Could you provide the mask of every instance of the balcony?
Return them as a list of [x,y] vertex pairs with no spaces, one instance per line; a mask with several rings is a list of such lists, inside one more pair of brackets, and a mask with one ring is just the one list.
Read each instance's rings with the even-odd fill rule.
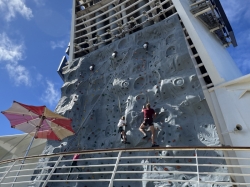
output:
[[224,46],[227,47],[231,44],[236,48],[237,44],[233,31],[221,5],[219,0],[191,0],[192,4],[190,6],[190,10],[192,14],[196,17],[208,28],[210,32],[214,33]]

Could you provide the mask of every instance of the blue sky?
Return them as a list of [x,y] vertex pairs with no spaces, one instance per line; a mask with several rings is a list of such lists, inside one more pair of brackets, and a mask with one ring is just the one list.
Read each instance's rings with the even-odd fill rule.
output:
[[[61,95],[60,90],[63,83],[56,71],[67,46],[69,41],[70,33],[71,12],[72,0],[66,0],[62,1],[56,0],[0,0],[0,81],[0,111],[5,110],[9,108],[14,100],[27,104],[36,105],[46,105],[53,111]],[[221,0],[223,6],[235,33],[238,44],[236,48],[231,47],[227,49],[244,75],[250,73],[250,54],[249,50],[250,46],[250,0]],[[9,121],[2,115],[0,115],[0,124],[1,128],[0,135],[18,134],[22,132],[10,128]]]

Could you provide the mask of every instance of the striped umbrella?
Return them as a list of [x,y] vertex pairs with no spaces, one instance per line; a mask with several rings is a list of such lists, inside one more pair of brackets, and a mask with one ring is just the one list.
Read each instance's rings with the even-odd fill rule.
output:
[[1,112],[9,119],[12,128],[18,129],[31,135],[35,138],[40,138],[54,140],[61,140],[66,137],[73,135],[75,134],[71,126],[72,119],[67,118],[53,112],[44,106],[35,106],[27,105],[14,101],[12,106],[7,110]]
[[[29,145],[23,159],[22,163],[24,163],[26,157],[28,153],[35,138],[40,138],[54,140],[61,140],[66,137],[67,137],[75,134],[71,126],[72,120],[64,117],[60,115],[53,112],[44,106],[35,106],[27,105],[14,101],[11,107],[7,110],[0,113],[4,114],[9,120],[12,128],[18,129],[24,132],[28,133],[33,136],[32,140]],[[17,177],[19,173],[23,166],[21,165],[13,181],[16,182]],[[10,186],[13,187],[14,183]]]

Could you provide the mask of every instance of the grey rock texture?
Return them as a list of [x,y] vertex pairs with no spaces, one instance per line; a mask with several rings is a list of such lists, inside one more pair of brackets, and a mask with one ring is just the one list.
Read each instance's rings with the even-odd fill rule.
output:
[[[57,148],[61,142],[49,141],[45,149],[44,154],[81,149],[102,149],[132,147],[151,147],[151,141],[142,139],[142,135],[138,129],[143,120],[141,109],[148,101],[158,114],[154,121],[154,126],[156,130],[156,141],[161,147],[170,146],[219,146],[220,144],[215,125],[202,91],[195,69],[188,51],[182,28],[177,15],[156,24],[147,27],[142,30],[127,36],[70,63],[69,67],[64,72],[65,82],[61,89],[62,95],[55,112],[73,119],[73,128],[77,134],[62,141],[68,144],[61,149]],[[195,186],[189,183],[188,180],[197,180],[195,176],[179,174],[160,174],[160,177],[168,179],[186,179],[188,183],[148,182],[115,182],[114,187],[136,187]],[[177,171],[181,168],[166,165],[167,163],[192,162],[196,161],[188,159],[142,159],[137,162],[145,163],[150,162],[163,163],[163,166],[146,166],[137,168],[130,166],[117,168],[119,170],[164,171],[162,170]],[[126,118],[126,125],[127,139],[132,144],[121,144],[120,135],[117,131],[117,123],[123,114]],[[53,183],[46,185],[55,187],[82,186],[94,187],[99,186],[109,186],[105,182],[101,184],[96,182],[83,184],[79,183]],[[168,151],[157,152],[151,151],[146,154],[153,156],[157,154],[183,156],[193,156],[194,152]],[[117,174],[116,178],[154,178],[156,174]],[[199,180],[230,181],[228,176],[201,175]],[[220,171],[227,172],[227,168],[219,167],[209,167],[206,172]],[[204,152],[199,153],[205,156],[222,156],[221,152]],[[203,163],[223,163],[225,161],[204,159]],[[183,166],[180,171],[196,171],[196,167],[187,167]],[[101,176],[96,174],[94,178],[110,178],[110,175]],[[81,164],[100,164],[101,160],[89,163],[81,162]],[[147,51],[142,47],[145,41],[149,43]],[[88,69],[92,64],[96,64],[93,72]],[[91,175],[82,175],[81,178],[86,179],[91,178]],[[117,50],[117,56],[112,59],[112,53]],[[60,179],[64,176],[59,176],[52,176],[52,179]],[[114,152],[101,156],[114,156]],[[135,156],[142,153],[126,153]],[[91,171],[99,171],[98,168],[90,168]],[[61,168],[60,173],[69,171]],[[37,167],[44,167],[42,163]],[[70,179],[76,179],[73,175]],[[204,171],[201,166],[200,171]],[[108,163],[116,162],[113,160]],[[69,157],[64,159],[73,159]]]

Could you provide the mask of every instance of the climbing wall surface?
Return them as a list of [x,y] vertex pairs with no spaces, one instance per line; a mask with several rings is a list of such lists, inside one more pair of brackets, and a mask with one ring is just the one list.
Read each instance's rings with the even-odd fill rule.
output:
[[[219,146],[220,144],[215,125],[202,91],[195,69],[188,51],[182,28],[176,15],[123,38],[92,52],[85,56],[72,62],[64,72],[65,82],[61,90],[62,96],[55,111],[74,120],[72,125],[77,134],[62,141],[68,144],[60,149],[63,151],[71,151],[79,149],[95,149],[151,147],[151,141],[142,139],[143,135],[138,129],[143,120],[142,106],[149,102],[158,114],[154,121],[154,125],[156,132],[156,143],[162,147],[167,146]],[[115,182],[113,186],[118,187],[124,186],[161,187],[170,184],[166,182],[145,182]],[[127,125],[126,129],[127,139],[132,144],[123,144],[117,131],[117,123],[124,114]],[[150,167],[145,166],[137,169],[142,170],[169,170],[196,171],[196,167],[172,167],[167,165]],[[152,159],[142,160],[138,162],[171,162],[175,163],[182,162],[192,163],[196,160],[186,159],[164,159],[158,160]],[[49,141],[43,154],[60,152],[58,147],[62,142]],[[175,179],[198,180],[193,175],[162,174],[162,178]],[[154,174],[118,174],[117,178],[154,178]],[[183,156],[188,155],[193,156],[192,152],[156,152],[147,152],[148,156],[157,154]],[[199,180],[230,181],[228,176],[220,176],[202,175]],[[82,184],[75,183],[51,183],[46,186],[82,186]],[[219,167],[210,167],[204,171],[211,172],[215,171],[227,172],[227,168]],[[221,152],[205,152],[199,153],[204,156],[222,156]],[[218,160],[204,159],[203,163],[219,164]],[[100,186],[100,183],[87,183],[83,185],[90,187]],[[172,183],[171,186],[193,186],[190,184]],[[93,178],[93,175],[81,175],[80,178],[84,179]],[[61,179],[67,176],[60,175],[52,177],[52,179]],[[109,175],[101,176],[95,174],[95,178],[110,178]],[[88,168],[89,171],[100,171],[100,168]],[[96,65],[93,72],[88,69],[92,64]],[[67,169],[60,169],[56,172],[67,173]],[[149,43],[147,50],[142,47],[145,42]],[[138,156],[142,153],[130,152],[130,155]],[[117,56],[113,58],[112,53],[117,50]],[[114,156],[113,152],[101,156]],[[129,167],[120,167],[119,170],[127,170]],[[92,161],[91,164],[101,163],[101,161]],[[80,160],[79,164],[90,164]],[[77,175],[69,177],[74,180]],[[103,182],[101,186],[109,186]],[[149,138],[151,133],[147,132]],[[40,167],[44,167],[41,162]]]

